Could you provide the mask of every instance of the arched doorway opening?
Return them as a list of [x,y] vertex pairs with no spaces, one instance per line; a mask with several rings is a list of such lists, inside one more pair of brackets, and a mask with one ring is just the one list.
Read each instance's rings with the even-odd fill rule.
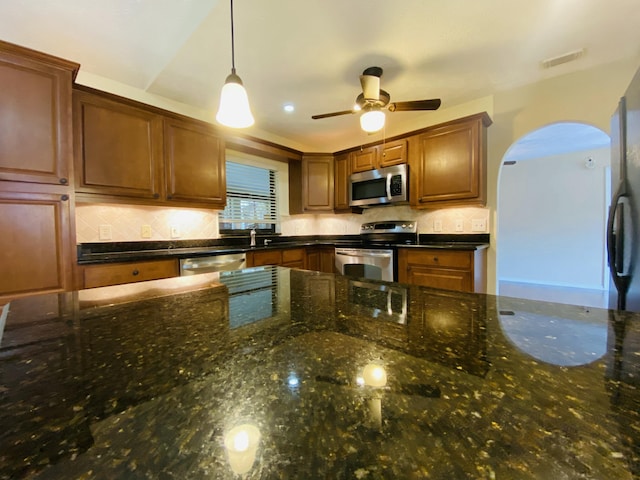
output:
[[571,122],[559,122],[541,128],[526,135],[513,144],[505,155],[501,167],[498,184],[497,230],[497,259],[498,291],[502,295],[606,308],[609,277],[606,262],[605,226],[610,197],[610,137],[594,126]]

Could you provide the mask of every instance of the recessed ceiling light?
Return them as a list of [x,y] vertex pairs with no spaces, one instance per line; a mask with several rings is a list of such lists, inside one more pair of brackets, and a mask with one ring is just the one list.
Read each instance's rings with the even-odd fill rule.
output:
[[294,105],[289,103],[285,104],[284,103],[283,110],[286,112],[290,113],[294,111],[295,109]]

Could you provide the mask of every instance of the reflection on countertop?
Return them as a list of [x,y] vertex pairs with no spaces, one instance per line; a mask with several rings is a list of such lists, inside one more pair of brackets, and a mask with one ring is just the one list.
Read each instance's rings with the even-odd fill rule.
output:
[[[640,316],[635,314],[440,290],[274,267],[257,267],[242,271],[216,273],[22,299],[11,303],[0,348],[0,478],[239,478],[474,478],[638,478],[640,451]],[[576,348],[584,337],[584,350]]]

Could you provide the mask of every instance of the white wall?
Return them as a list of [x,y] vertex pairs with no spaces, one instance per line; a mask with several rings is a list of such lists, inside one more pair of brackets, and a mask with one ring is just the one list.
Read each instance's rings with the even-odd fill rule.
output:
[[597,127],[606,133],[610,131],[610,119],[617,106],[618,100],[624,93],[640,63],[640,56],[622,60],[606,65],[542,81],[538,83],[498,93],[494,97],[494,106],[493,125],[488,128],[488,206],[491,211],[491,246],[488,253],[488,270],[487,287],[488,293],[496,293],[498,273],[497,253],[501,246],[497,238],[498,181],[504,156],[511,145],[526,134],[549,124],[562,121],[583,123]]
[[[610,149],[599,149],[521,161],[513,165],[502,167],[499,186],[498,221],[498,236],[500,247],[498,252],[499,280],[599,289],[605,288],[605,243],[604,236],[608,203],[607,170],[610,165]],[[585,166],[585,160],[591,157],[595,162],[595,167],[590,169]]]

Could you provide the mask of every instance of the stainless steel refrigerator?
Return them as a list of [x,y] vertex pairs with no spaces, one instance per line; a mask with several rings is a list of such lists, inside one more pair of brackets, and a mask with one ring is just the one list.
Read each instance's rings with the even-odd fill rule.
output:
[[607,248],[609,267],[612,279],[610,293],[609,308],[640,312],[640,145],[640,69],[635,75],[612,118],[611,127],[611,139],[612,189],[613,195],[607,224]]

